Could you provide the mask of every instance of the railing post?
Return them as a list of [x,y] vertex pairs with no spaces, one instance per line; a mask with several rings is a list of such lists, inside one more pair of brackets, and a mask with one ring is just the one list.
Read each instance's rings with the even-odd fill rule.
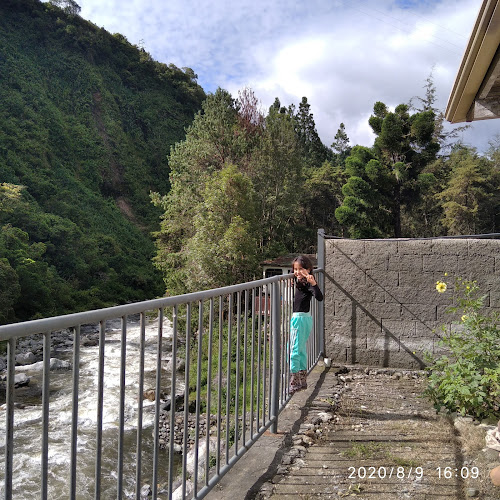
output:
[[271,314],[272,328],[272,345],[273,349],[272,356],[272,376],[271,399],[271,418],[274,418],[271,428],[271,432],[276,434],[278,431],[278,417],[279,409],[280,387],[280,381],[281,375],[280,371],[281,335],[281,302],[279,281],[274,281],[272,285]]
[[[318,279],[319,287],[324,295],[325,273],[325,267],[326,263],[325,254],[325,233],[324,229],[318,229],[317,240],[317,267],[323,270],[318,275],[319,281]],[[319,331],[320,353],[324,357],[326,356],[325,341],[324,300],[318,303],[318,319],[317,317]]]

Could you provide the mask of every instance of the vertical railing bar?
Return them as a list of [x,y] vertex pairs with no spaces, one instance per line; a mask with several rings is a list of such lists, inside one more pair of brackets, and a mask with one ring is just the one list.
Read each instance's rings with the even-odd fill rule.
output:
[[74,500],[76,496],[76,476],[77,454],[78,417],[79,375],[80,351],[80,324],[73,328],[73,357],[72,404],[71,444],[70,473],[70,499]]
[[255,374],[255,319],[256,297],[256,292],[254,287],[252,290],[252,316],[251,314],[252,321],[251,344],[251,372],[250,376],[251,378],[250,413],[250,435],[252,438],[253,434],[254,410],[254,398],[255,394],[254,390]]
[[271,427],[271,432],[276,434],[278,430],[279,398],[280,362],[280,328],[281,324],[280,317],[280,288],[278,282],[273,282],[272,287],[272,301],[271,310],[272,318],[271,322],[272,328],[271,335],[272,339],[272,355],[270,352],[270,359],[272,359],[272,370],[270,370],[271,384],[270,397],[270,419],[275,418]]
[[213,296],[210,300],[209,319],[208,355],[207,380],[207,395],[206,404],[207,408],[206,413],[206,441],[205,472],[205,485],[208,487],[210,467],[210,437],[211,415],[211,380],[212,376],[213,336],[214,306],[214,299]]
[[229,462],[229,454],[230,447],[229,443],[230,433],[230,413],[231,391],[231,363],[232,341],[232,319],[233,297],[233,293],[229,294],[228,313],[228,332],[227,347],[228,345],[227,354],[227,370],[226,399],[226,458],[225,456],[226,466]]
[[280,358],[281,356],[280,371],[281,376],[280,405],[284,400],[284,394],[285,386],[284,381],[285,367],[286,367],[285,363],[286,359],[284,350],[286,345],[286,334],[288,318],[287,311],[288,306],[287,285],[287,280],[280,281],[281,290],[280,292],[283,298],[282,303],[282,328],[281,337],[282,335],[281,349]]
[[244,312],[244,348],[243,359],[244,357],[243,366],[243,397],[242,420],[242,442],[246,444],[247,406],[247,362],[248,348],[247,344],[248,340],[248,289],[246,289],[244,296],[245,305]]
[[[272,374],[273,348],[274,350],[273,337],[272,339],[273,333],[272,328],[278,328],[279,324],[273,325],[273,315],[276,313],[272,311],[271,301],[274,299],[273,293],[277,295],[275,284],[276,286],[278,282],[273,282],[270,287],[270,297],[269,324],[268,343],[269,347],[268,364],[269,391],[268,410],[268,420],[272,419],[271,418],[272,412]],[[279,308],[277,305],[276,308],[279,313]]]
[[263,369],[262,378],[263,383],[262,404],[262,423],[263,425],[267,422],[266,417],[266,406],[268,406],[266,401],[267,385],[268,382],[267,377],[267,351],[268,335],[269,309],[268,305],[270,294],[268,296],[268,291],[269,285],[265,285],[265,310],[264,314],[263,337],[263,350],[262,371]]
[[43,334],[43,363],[42,416],[42,439],[41,462],[41,498],[45,500],[48,498],[48,448],[49,414],[50,384],[50,367],[51,335],[50,331]]
[[198,474],[199,452],[200,405],[201,403],[201,382],[202,360],[203,321],[203,302],[201,299],[198,304],[199,313],[198,318],[198,349],[197,358],[196,399],[195,428],[194,453],[194,496],[196,496],[198,489]]
[[95,472],[95,500],[99,500],[101,495],[101,473],[102,451],[102,432],[103,410],[104,386],[104,363],[105,341],[105,320],[100,320],[99,339],[99,351],[98,374],[98,397],[96,431],[96,449]]
[[140,500],[141,496],[142,456],[142,436],[143,414],[144,384],[144,368],[145,330],[146,316],[144,311],[140,313],[140,345],[139,368],[139,385],[137,397],[137,423],[136,446],[136,500]]
[[259,287],[258,328],[257,337],[258,335],[257,352],[257,396],[256,401],[257,405],[256,412],[256,431],[258,432],[260,429],[260,407],[261,385],[261,349],[262,327],[262,287]]
[[221,422],[222,400],[222,374],[223,332],[223,298],[221,294],[219,297],[219,334],[218,357],[218,391],[217,414],[217,445],[216,468],[217,475],[221,474],[220,473],[221,439]]
[[126,372],[127,328],[127,316],[121,316],[121,335],[120,368],[120,383],[119,406],[119,425],[118,448],[118,459],[117,482],[117,499],[122,500],[123,496],[123,480],[124,458],[124,438],[125,416],[125,394]]
[[[190,379],[190,356],[191,334],[191,303],[187,303],[186,320],[186,343],[185,347],[186,351],[185,356],[185,390],[184,398],[183,443],[183,461],[182,484],[182,498],[186,497],[187,462],[189,430],[188,427],[189,421],[189,401]],[[173,439],[173,434],[174,426],[171,426],[170,433],[171,439]],[[171,395],[175,398],[175,394]]]
[[5,500],[12,500],[13,459],[14,419],[14,399],[15,377],[15,360],[16,338],[10,338],[7,343],[7,375],[6,398],[6,433],[5,438],[6,442],[5,447]]
[[159,308],[158,313],[158,324],[157,347],[156,379],[155,396],[155,407],[154,430],[153,466],[152,487],[152,499],[156,500],[157,496],[158,482],[159,443],[160,400],[161,382],[162,343],[163,335],[163,318],[164,312],[163,308]]
[[239,394],[240,362],[240,352],[241,330],[241,293],[239,290],[237,293],[237,303],[236,338],[236,365],[235,388],[235,407],[234,411],[235,415],[235,441],[234,454],[236,455],[239,449],[238,445],[239,441]]
[[[176,393],[177,356],[178,331],[178,310],[177,305],[174,305],[172,313],[172,354],[171,363],[172,371],[171,375],[170,394],[169,432],[169,452],[168,473],[167,492],[168,498],[172,498],[173,491],[174,461],[174,445],[175,415]],[[183,474],[183,485],[185,481],[185,477]],[[189,364],[186,369],[186,372],[189,368]],[[188,390],[186,387],[186,395]]]

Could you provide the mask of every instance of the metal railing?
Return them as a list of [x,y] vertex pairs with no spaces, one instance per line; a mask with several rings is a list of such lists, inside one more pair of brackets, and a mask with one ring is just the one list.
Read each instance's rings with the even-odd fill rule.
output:
[[[94,498],[141,498],[141,490],[146,483],[151,485],[152,498],[187,498],[202,499],[267,429],[277,433],[278,415],[289,399],[289,329],[294,291],[290,274],[217,289],[4,326],[0,326],[0,340],[7,343],[7,364],[5,385],[5,420],[4,463],[0,467],[4,471],[3,494],[5,499],[28,498],[16,476],[24,466],[16,462],[16,456],[23,451],[17,444],[16,436],[20,427],[15,421],[23,416],[23,404],[41,404],[39,465],[29,473],[34,476],[40,473],[36,498],[91,498],[81,485],[83,469],[91,470],[91,493]],[[16,349],[19,339],[38,334],[43,334],[43,368],[41,376],[41,402],[23,401],[15,384]],[[54,417],[64,411],[70,412],[68,419],[68,455],[63,479],[58,478],[57,493],[52,482],[57,474],[52,470]],[[54,333],[68,328],[72,369],[62,389],[59,373],[51,372],[51,351],[54,347]],[[323,305],[313,300],[311,306],[314,327],[308,341],[308,370],[315,365],[323,351]],[[95,380],[95,419],[91,433],[82,434],[87,415],[80,416],[82,401],[80,390],[84,375],[90,371]],[[83,341],[87,325],[97,325],[98,339],[93,368],[86,367],[83,357],[87,348]],[[153,365],[155,405],[145,406],[145,362]],[[116,396],[108,395],[107,386],[112,383],[118,387],[117,399],[118,415],[114,423],[105,418],[105,405]],[[52,408],[60,392],[71,387],[70,408]],[[128,352],[132,321],[138,314],[140,320],[137,326],[136,355]],[[119,357],[119,372],[111,375],[106,371],[112,356]],[[135,395],[132,402],[126,398],[131,378]],[[111,333],[108,321],[119,319],[121,325]],[[81,450],[91,435],[93,453]],[[147,345],[146,332],[154,327],[153,340]],[[320,268],[318,272],[320,287],[323,277]],[[134,484],[135,491],[126,490],[130,483]],[[131,370],[128,364],[132,357],[135,364]],[[103,458],[113,448],[112,458]],[[133,419],[129,414],[133,405]],[[131,459],[135,464],[126,466]]]

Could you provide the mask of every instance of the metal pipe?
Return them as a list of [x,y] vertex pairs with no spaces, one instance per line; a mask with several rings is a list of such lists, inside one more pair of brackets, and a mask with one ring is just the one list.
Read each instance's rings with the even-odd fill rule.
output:
[[202,360],[203,321],[203,301],[200,301],[198,306],[199,310],[198,323],[198,343],[197,364],[196,387],[197,388],[196,395],[195,426],[194,453],[194,493],[195,497],[198,487],[198,474],[199,452],[199,437],[200,417],[201,395],[201,382]]
[[226,377],[227,381],[226,386],[226,434],[225,455],[226,465],[228,464],[230,447],[230,413],[231,391],[231,366],[232,344],[232,317],[233,299],[233,295],[229,294],[228,313],[228,322],[227,353],[227,364]]
[[16,338],[10,338],[7,344],[7,375],[6,398],[6,416],[5,471],[5,500],[12,500],[12,484],[13,462],[14,411],[14,399],[15,377],[15,358]]
[[43,337],[43,367],[42,412],[42,439],[41,462],[41,499],[48,499],[48,441],[49,419],[50,382],[50,365],[51,343],[51,332],[46,332]]
[[[174,445],[175,421],[176,386],[177,356],[177,350],[178,336],[177,332],[178,326],[178,311],[177,306],[173,306],[172,323],[173,332],[172,337],[172,354],[171,365],[172,367],[170,393],[169,434],[169,456],[168,479],[167,488],[168,494],[168,498],[172,498],[173,488],[173,467]],[[189,303],[188,305],[188,311],[185,313],[187,318],[189,314]],[[186,373],[188,372],[189,366],[186,366]],[[185,393],[187,394],[188,390],[187,386]],[[185,474],[183,478],[185,482]]]
[[125,386],[126,364],[126,355],[127,323],[127,317],[122,315],[121,322],[121,340],[120,363],[120,384],[119,407],[119,426],[118,449],[118,459],[117,482],[117,499],[122,500],[123,496],[123,477],[124,459],[123,455],[124,451],[124,445],[125,407]]
[[221,295],[219,298],[219,334],[218,357],[218,392],[217,415],[217,445],[216,468],[216,474],[219,475],[220,469],[221,447],[221,421],[222,399],[222,379],[223,345],[223,299]]
[[[190,365],[191,329],[191,303],[187,303],[186,319],[185,370],[184,419],[183,436],[183,456],[182,479],[182,498],[186,498],[187,461],[188,443],[188,433],[189,401],[190,379]],[[174,421],[175,414],[173,411],[173,405],[171,405],[171,426],[170,430],[171,448],[173,452],[173,440],[175,419]],[[174,377],[175,368],[173,367],[172,381]],[[176,394],[171,394],[174,399]],[[169,476],[169,483],[171,478]]]
[[95,472],[95,500],[100,500],[101,478],[102,446],[102,432],[103,410],[104,369],[105,334],[105,322],[103,319],[100,323],[99,338],[99,350],[98,373],[98,387],[97,394],[98,398],[97,411],[96,434],[96,449]]
[[70,499],[73,500],[76,498],[76,479],[77,457],[77,445],[78,423],[78,405],[79,383],[80,344],[80,325],[77,325],[73,332],[73,373],[72,396],[72,413],[71,436],[71,447],[70,470]]
[[152,494],[153,500],[157,499],[158,479],[159,446],[160,393],[161,389],[161,374],[162,352],[163,328],[163,315],[164,311],[161,307],[158,312],[158,325],[157,346],[156,375],[155,398],[154,438],[153,459]]
[[141,496],[142,466],[142,436],[143,414],[144,384],[144,371],[145,361],[144,357],[145,341],[145,330],[146,316],[144,310],[140,316],[140,345],[139,368],[139,378],[137,398],[137,423],[136,446],[136,500],[140,500]]
[[214,310],[214,299],[211,297],[209,308],[209,327],[208,348],[207,387],[206,412],[206,444],[205,467],[205,485],[207,486],[209,481],[210,463],[210,436],[211,414],[211,391],[213,344],[213,332]]
[[272,327],[271,331],[272,341],[272,347],[271,398],[270,410],[271,412],[271,417],[274,421],[270,431],[276,434],[278,430],[279,397],[280,393],[279,389],[280,379],[280,333],[281,327],[280,302],[280,290],[279,283],[275,282],[272,286],[272,300],[271,311],[272,315],[271,322]]

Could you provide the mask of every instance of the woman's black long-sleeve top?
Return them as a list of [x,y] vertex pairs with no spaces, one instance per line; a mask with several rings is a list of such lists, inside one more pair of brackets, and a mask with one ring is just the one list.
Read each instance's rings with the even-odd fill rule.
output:
[[318,301],[323,301],[323,295],[318,285],[317,284],[313,286],[308,283],[304,284],[296,282],[295,294],[293,308],[293,312],[310,312],[310,302],[313,295]]

